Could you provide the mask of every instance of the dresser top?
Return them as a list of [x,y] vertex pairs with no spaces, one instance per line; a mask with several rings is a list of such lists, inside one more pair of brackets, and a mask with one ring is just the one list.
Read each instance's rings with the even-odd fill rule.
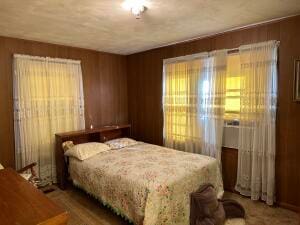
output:
[[15,171],[12,169],[8,168],[0,171],[0,225],[27,225],[44,224],[63,224],[68,218],[68,213],[56,204],[51,200],[43,193],[23,178]]

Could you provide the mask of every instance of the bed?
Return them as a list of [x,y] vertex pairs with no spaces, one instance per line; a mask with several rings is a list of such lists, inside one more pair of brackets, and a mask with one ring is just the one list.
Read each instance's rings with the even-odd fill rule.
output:
[[201,184],[208,183],[212,183],[215,187],[220,198],[223,194],[223,184],[218,162],[213,158],[201,155],[182,152],[167,148],[140,142],[135,145],[116,150],[112,150],[98,154],[81,162],[74,158],[70,158],[68,168],[70,177],[74,185],[82,189],[106,205],[112,208],[116,213],[121,215],[137,225],[189,225],[190,194],[198,189]]

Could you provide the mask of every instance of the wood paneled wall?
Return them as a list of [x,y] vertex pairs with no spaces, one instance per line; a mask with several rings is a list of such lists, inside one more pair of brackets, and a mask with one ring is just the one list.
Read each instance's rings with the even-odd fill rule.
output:
[[300,192],[298,190],[300,186],[300,104],[292,101],[293,89],[293,71],[294,59],[300,58],[300,16],[280,21],[255,27],[222,34],[210,37],[135,54],[128,57],[75,48],[4,37],[0,37],[0,162],[5,166],[14,166],[14,140],[13,117],[13,98],[12,57],[14,53],[62,58],[77,59],[82,61],[85,102],[86,125],[89,126],[91,122],[96,126],[117,123],[132,123],[132,133],[137,139],[156,144],[162,145],[163,137],[162,90],[162,63],[163,59],[218,49],[237,47],[241,45],[269,40],[277,40],[281,41],[279,53],[279,86],[277,128],[277,159],[276,163],[277,197],[281,205],[292,208],[299,207]]
[[137,139],[152,143],[161,145],[163,142],[163,124],[162,101],[162,79],[163,59],[219,49],[230,48],[235,48],[245,44],[260,42],[270,40],[280,40],[279,61],[279,87],[277,125],[277,158],[276,162],[277,198],[281,205],[295,209],[300,206],[299,200],[300,196],[299,188],[300,186],[300,104],[293,101],[293,91],[294,59],[300,58],[300,16],[283,20],[246,29],[226,33],[202,39],[152,50],[128,56],[128,79],[129,121],[132,125],[132,133]]
[[103,125],[128,122],[127,95],[127,90],[126,57],[122,56],[75,48],[36,42],[4,37],[0,37],[0,141],[1,145],[0,150],[0,162],[5,166],[9,166],[14,167],[14,144],[13,111],[13,89],[12,62],[13,53],[72,59],[81,60],[82,64],[85,104],[86,124],[87,128],[92,121],[94,127]]

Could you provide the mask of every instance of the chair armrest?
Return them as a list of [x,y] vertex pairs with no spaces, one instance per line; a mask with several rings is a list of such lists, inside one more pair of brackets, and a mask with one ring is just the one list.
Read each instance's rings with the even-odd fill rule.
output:
[[34,173],[33,171],[33,167],[37,165],[37,163],[32,163],[28,165],[23,168],[22,168],[19,170],[17,170],[18,173],[22,173],[29,169],[31,169],[31,172]]

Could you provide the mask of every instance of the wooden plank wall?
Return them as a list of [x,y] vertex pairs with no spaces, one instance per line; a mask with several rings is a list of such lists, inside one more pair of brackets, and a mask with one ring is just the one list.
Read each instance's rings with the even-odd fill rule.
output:
[[151,50],[144,52],[128,56],[128,85],[129,113],[130,117],[129,121],[132,125],[132,134],[139,140],[161,145],[163,142],[163,124],[162,101],[162,79],[163,59],[219,49],[229,48],[235,48],[245,44],[260,42],[270,40],[277,40],[281,41],[279,53],[279,87],[277,125],[277,149],[276,172],[277,198],[280,204],[287,207],[295,209],[299,209],[300,203],[299,204],[300,194],[299,190],[300,184],[300,104],[293,102],[293,83],[294,59],[300,58],[300,16],[297,16],[279,21],[254,27],[221,34],[193,41]]
[[[162,144],[163,121],[162,110],[162,59],[225,48],[234,48],[241,45],[275,39],[281,41],[279,53],[279,88],[277,126],[277,159],[276,166],[277,188],[277,198],[281,205],[295,209],[300,206],[299,202],[300,196],[298,189],[300,185],[300,104],[292,102],[293,72],[293,60],[300,57],[300,16],[280,21],[255,27],[222,34],[210,37],[135,54],[128,57],[75,48],[4,37],[0,37],[0,141],[1,145],[0,152],[0,162],[6,166],[14,166],[14,142],[13,119],[12,55],[15,53],[73,59],[78,59],[82,61],[85,102],[86,126],[90,125],[90,118],[95,126],[117,123],[131,123],[133,134],[137,139],[156,144]],[[226,160],[229,168],[231,160]],[[229,158],[234,156],[232,150]],[[232,169],[228,169],[232,174]]]
[[128,123],[127,91],[126,57],[118,55],[104,53],[76,48],[62,46],[42,43],[11,38],[4,37],[0,37],[0,141],[1,145],[0,150],[0,162],[5,166],[14,167],[14,140],[13,117],[13,88],[12,65],[13,53],[72,59],[81,60],[82,64],[85,104],[86,124],[88,128],[92,121],[94,127],[110,124],[123,123]]

